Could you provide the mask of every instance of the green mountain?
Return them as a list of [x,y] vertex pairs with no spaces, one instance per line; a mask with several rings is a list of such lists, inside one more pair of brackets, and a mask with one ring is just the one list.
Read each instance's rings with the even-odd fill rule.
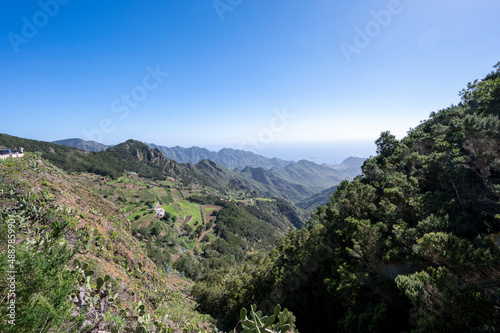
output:
[[334,169],[328,168],[306,160],[302,160],[300,161],[282,168],[274,168],[271,170],[274,174],[287,181],[293,184],[294,183],[305,185],[315,191],[319,191],[332,186],[337,185],[346,178],[343,174]]
[[[277,158],[269,158],[256,154],[252,152],[228,148],[224,148],[217,152],[211,151],[207,149],[198,147],[185,148],[177,146],[175,147],[166,147],[151,143],[147,145],[153,149],[158,149],[169,159],[185,164],[189,163],[196,164],[204,160],[210,160],[215,162],[225,168],[231,170],[237,168],[242,169],[248,166],[252,167],[270,169],[274,167],[284,167],[295,162],[282,160]],[[93,141],[87,141],[77,138],[69,139],[55,141],[52,143],[72,147],[91,152],[98,152],[114,146],[100,143]]]
[[19,147],[23,147],[26,151],[31,152],[37,151],[43,153],[59,153],[64,154],[77,151],[79,150],[67,146],[63,146],[48,142],[26,139],[0,133],[0,145],[10,148]]
[[336,190],[338,186],[336,185],[317,193],[311,196],[296,203],[296,206],[302,209],[309,211],[311,211],[315,209],[319,206],[323,206],[329,202],[330,198]]
[[[244,197],[252,198],[256,197],[279,198],[287,199],[296,197],[296,193],[290,185],[280,179],[282,187],[264,184],[242,175],[238,172],[228,170],[209,160],[204,160],[196,164],[182,164],[166,158],[158,149],[152,149],[142,142],[130,140],[99,152],[89,152],[66,146],[40,141],[19,138],[0,133],[0,144],[9,147],[18,147],[23,146],[27,152],[39,152],[42,157],[68,172],[88,172],[115,179],[132,172],[141,177],[159,180],[165,180],[172,177],[176,179],[186,186],[197,187],[203,187],[214,190],[223,195],[238,192]],[[283,193],[282,189],[287,186],[291,188],[288,192]]]
[[344,177],[335,170],[306,161],[300,161],[281,168],[266,169],[248,167],[242,170],[236,169],[232,171],[224,168],[212,161],[204,160],[196,164],[183,164],[166,158],[159,149],[152,149],[142,142],[131,140],[99,152],[90,152],[71,147],[40,141],[18,138],[4,134],[0,134],[0,144],[10,147],[24,146],[27,151],[37,151],[42,153],[42,157],[69,172],[90,172],[109,177],[118,178],[126,172],[135,172],[144,177],[163,179],[170,177],[180,178],[186,183],[191,183],[211,187],[223,193],[237,191],[242,191],[251,196],[282,198],[294,202],[298,202],[330,186],[338,184]]
[[26,152],[39,152],[41,156],[57,166],[68,172],[90,172],[109,177],[116,178],[128,171],[134,171],[145,177],[164,178],[169,174],[176,175],[183,172],[184,166],[174,161],[166,159],[160,151],[151,149],[142,143],[137,141],[131,140],[115,146],[105,151],[95,152],[90,152],[67,146],[46,142],[15,137],[4,134],[0,134],[0,144],[9,147],[24,147]]
[[347,178],[347,179],[352,180],[361,173],[361,168],[366,158],[353,157],[351,156],[346,159],[337,165],[333,165],[323,164],[323,166],[329,167],[335,169]]
[[252,168],[248,167],[242,170],[235,170],[235,172],[243,176],[256,187],[267,195],[285,198],[295,203],[305,199],[334,185],[338,185],[345,177],[336,170],[304,160],[300,161],[289,165],[283,168],[275,168],[268,170],[261,168]]
[[252,183],[252,187],[268,196],[280,197],[297,202],[326,189],[332,186],[337,185],[344,179],[351,179],[360,173],[362,164],[365,159],[353,157],[347,159],[339,165],[335,166],[320,165],[304,160],[297,162],[285,161],[275,158],[271,159],[249,152],[224,148],[216,153],[203,148],[195,147],[188,148],[176,147],[170,148],[149,144],[152,148],[157,148],[164,153],[166,157],[182,163],[198,163],[206,159],[212,161],[229,170],[237,169],[235,173],[243,176],[250,182],[255,181],[261,184]]
[[73,147],[83,150],[93,152],[98,152],[106,149],[112,146],[99,143],[95,141],[86,141],[82,139],[76,138],[71,138],[73,139],[69,139],[54,141],[52,142],[59,145],[63,145]]
[[[359,158],[349,158],[340,165],[331,167],[324,165],[320,165],[304,160],[293,162],[266,158],[247,151],[228,149],[223,149],[216,153],[203,148],[194,147],[188,148],[177,147],[171,148],[150,144],[152,150],[161,151],[168,159],[187,164],[192,175],[184,175],[195,182],[200,181],[207,186],[211,186],[220,190],[245,189],[255,195],[283,198],[296,203],[338,184],[344,179],[351,179],[360,172],[360,164],[364,160]],[[138,166],[132,167],[128,161],[117,162],[116,157],[113,162],[108,161],[110,165],[123,164],[114,173],[104,164],[100,162],[89,171],[104,175],[108,174],[115,177],[126,169],[122,166],[127,165],[128,170],[140,170]],[[78,146],[85,150],[92,146],[97,150],[96,146],[89,142],[84,142],[78,139],[71,139],[57,142],[65,145]],[[184,169],[178,166],[177,171]],[[103,153],[102,157],[109,155]],[[151,176],[151,170],[147,173]],[[157,172],[156,177],[160,176]]]
[[205,185],[212,187],[224,192],[236,190],[245,192],[252,196],[258,196],[270,198],[283,198],[295,202],[307,197],[315,192],[315,188],[309,188],[305,185],[299,184],[295,182],[291,183],[270,171],[262,168],[252,168],[248,167],[241,171],[237,169],[233,171],[228,170],[209,160],[204,160],[195,165],[191,164],[187,165],[196,179]]

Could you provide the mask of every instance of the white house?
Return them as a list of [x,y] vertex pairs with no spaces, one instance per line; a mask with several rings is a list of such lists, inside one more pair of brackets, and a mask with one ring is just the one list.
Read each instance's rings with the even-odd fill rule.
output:
[[163,208],[155,208],[154,210],[156,214],[156,216],[160,217],[161,218],[165,216],[165,212]]

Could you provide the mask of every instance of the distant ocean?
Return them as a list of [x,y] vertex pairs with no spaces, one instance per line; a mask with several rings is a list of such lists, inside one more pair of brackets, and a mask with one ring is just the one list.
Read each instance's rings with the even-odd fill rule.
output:
[[286,160],[298,161],[304,159],[320,164],[324,163],[329,164],[338,164],[350,156],[367,158],[375,155],[376,149],[375,142],[341,142],[327,143],[323,142],[319,143],[298,143],[294,144],[288,143],[270,143],[251,149],[245,148],[257,154],[270,158],[275,157]]

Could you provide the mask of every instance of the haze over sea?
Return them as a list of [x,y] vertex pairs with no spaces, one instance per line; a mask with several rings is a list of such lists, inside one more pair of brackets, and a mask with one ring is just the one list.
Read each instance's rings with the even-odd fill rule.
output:
[[[366,158],[375,155],[376,145],[371,141],[351,141],[347,142],[315,142],[287,143],[279,142],[256,146],[247,145],[242,147],[227,147],[237,149],[241,148],[269,158],[275,157],[285,160],[298,161],[304,159],[320,164],[338,164],[350,156]],[[203,147],[216,152],[225,146],[209,145],[211,146]]]

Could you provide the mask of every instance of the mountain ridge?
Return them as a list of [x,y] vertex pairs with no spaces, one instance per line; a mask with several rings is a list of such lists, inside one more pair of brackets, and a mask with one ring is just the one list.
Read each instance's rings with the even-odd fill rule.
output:
[[[179,146],[170,147],[159,145],[152,143],[144,143],[153,149],[157,149],[162,152],[164,156],[179,163],[188,164],[188,163],[197,164],[204,160],[210,160],[215,162],[226,169],[232,170],[236,169],[243,170],[247,167],[258,168],[263,168],[269,170],[276,168],[283,168],[298,163],[304,164],[309,163],[336,170],[344,177],[351,179],[359,174],[363,163],[367,158],[356,157],[352,156],[346,158],[339,164],[318,164],[305,159],[294,161],[286,160],[274,157],[270,158],[248,151],[230,148],[223,148],[218,151],[213,151],[203,147],[193,146],[187,148]],[[86,141],[82,139],[74,138],[69,139],[54,141],[52,143],[69,146],[83,150],[94,152],[98,152],[116,146],[114,145],[108,145],[93,141]]]
[[247,151],[230,148],[223,148],[216,152],[208,149],[195,146],[188,148],[177,146],[173,147],[169,147],[148,143],[147,145],[153,148],[158,148],[168,158],[173,159],[181,163],[191,163],[195,164],[205,159],[209,159],[226,168],[227,169],[232,170],[236,168],[241,169],[245,168],[246,166],[261,167],[268,169],[275,167],[284,167],[294,162],[292,161],[288,161],[277,158],[270,158]]
[[338,187],[338,184],[327,189],[317,193],[311,196],[296,203],[296,206],[300,208],[308,211],[312,211],[318,207],[326,205],[329,201],[331,197]]
[[[232,171],[224,168],[215,162],[208,160],[203,160],[196,164],[183,164],[167,158],[163,154],[159,149],[153,149],[142,142],[133,139],[99,152],[90,152],[67,146],[46,142],[15,137],[0,133],[0,144],[15,147],[24,146],[28,152],[41,152],[42,156],[68,172],[90,172],[115,179],[127,172],[135,172],[144,177],[148,178],[165,179],[169,177],[173,177],[187,183],[200,184],[216,189],[223,193],[237,191],[243,191],[253,196],[260,196],[270,198],[282,198],[293,202],[297,202],[310,196],[318,191],[318,187],[311,186],[311,184],[302,184],[283,171],[283,176],[262,168],[261,171],[243,172],[236,169]],[[254,176],[255,172],[260,172],[271,181],[266,182]]]
[[108,145],[104,144],[94,141],[88,141],[78,138],[72,138],[68,139],[64,139],[51,142],[60,145],[64,145],[92,152],[98,152],[104,150],[108,148],[113,147],[113,145]]

